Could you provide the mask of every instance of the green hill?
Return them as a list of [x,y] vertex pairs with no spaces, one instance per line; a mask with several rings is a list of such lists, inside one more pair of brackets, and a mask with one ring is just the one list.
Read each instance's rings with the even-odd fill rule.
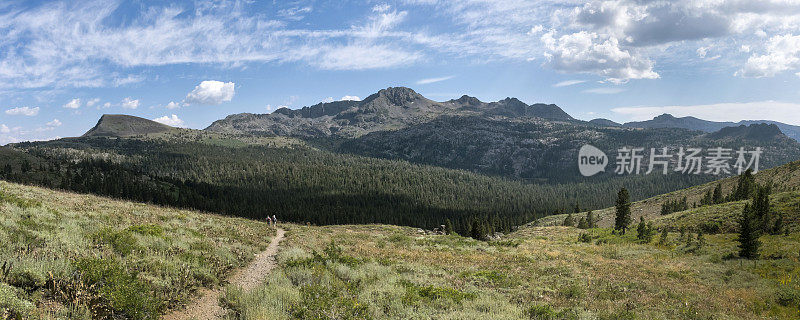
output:
[[199,287],[218,286],[230,271],[246,264],[269,243],[274,230],[266,227],[264,223],[244,219],[114,200],[94,196],[55,191],[0,181],[0,267],[0,319],[158,319],[160,314],[187,301]]
[[[738,176],[707,183],[633,202],[631,208],[633,221],[638,221],[640,216],[644,216],[646,220],[661,219],[661,204],[670,201],[681,201],[685,197],[690,208],[699,203],[707,192],[714,189],[717,185],[721,183],[723,194],[730,194],[737,184]],[[796,161],[781,166],[761,171],[754,175],[755,181],[761,185],[772,184],[774,192],[792,192],[800,190],[800,161]],[[610,207],[593,211],[599,225],[604,227],[613,226],[616,208]],[[717,210],[727,206],[730,210],[740,209],[730,214],[740,214],[742,204],[726,203],[721,205],[695,209],[688,212],[703,212]],[[563,214],[546,217],[538,220],[535,224],[541,226],[561,225],[567,215]],[[789,208],[793,202],[791,195],[796,193],[784,193],[776,196],[782,202],[788,202],[783,205]],[[616,190],[607,190],[608,197],[615,197]],[[575,220],[585,216],[585,212],[575,215]]]

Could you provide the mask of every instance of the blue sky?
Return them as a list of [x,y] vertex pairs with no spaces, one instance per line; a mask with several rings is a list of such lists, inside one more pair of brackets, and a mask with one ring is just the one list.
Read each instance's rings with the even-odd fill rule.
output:
[[243,112],[268,113],[281,106],[296,108],[330,100],[362,98],[388,86],[407,86],[439,102],[467,94],[488,102],[514,96],[528,103],[555,103],[580,120],[604,117],[620,122],[647,119],[664,112],[716,120],[769,119],[800,125],[800,0],[573,1],[569,0],[520,1],[513,0],[297,1],[73,1],[4,1],[0,6],[0,143],[81,135],[104,113],[125,113],[191,128],[203,128],[226,115]]

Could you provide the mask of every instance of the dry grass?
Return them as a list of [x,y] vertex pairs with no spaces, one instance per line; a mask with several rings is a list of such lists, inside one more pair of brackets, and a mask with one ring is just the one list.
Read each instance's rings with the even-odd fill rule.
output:
[[89,317],[119,316],[128,318],[153,319],[166,309],[184,303],[198,287],[219,285],[230,271],[243,265],[266,246],[274,233],[261,222],[128,202],[0,182],[0,265],[11,266],[0,277],[0,317],[83,319]]
[[[324,319],[370,318],[381,319],[730,319],[796,319],[798,315],[800,266],[796,248],[800,249],[800,235],[764,237],[763,254],[772,259],[755,262],[728,259],[736,253],[735,236],[728,234],[706,236],[705,247],[687,246],[677,233],[670,233],[666,245],[640,243],[632,232],[625,236],[612,235],[608,229],[581,230],[563,227],[526,227],[498,242],[481,242],[462,237],[417,234],[417,229],[377,225],[316,227],[292,226],[279,260],[281,266],[262,287],[252,293],[229,291],[225,297],[232,319],[267,319],[308,318],[318,314]],[[323,253],[332,240],[346,258],[332,258]],[[591,232],[592,243],[578,242],[580,232]],[[327,292],[331,294],[308,301],[308,292]]]

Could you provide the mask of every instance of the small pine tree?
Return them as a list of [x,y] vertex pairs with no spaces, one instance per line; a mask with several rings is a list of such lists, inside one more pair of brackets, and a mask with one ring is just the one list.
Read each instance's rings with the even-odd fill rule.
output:
[[578,202],[576,202],[574,208],[573,213],[577,213],[581,212],[580,206],[579,206]]
[[758,251],[760,246],[759,235],[759,231],[756,225],[757,220],[750,204],[746,204],[743,210],[742,215],[739,221],[740,228],[739,229],[739,239],[738,237],[740,251],[739,256],[743,258],[754,259],[758,258]]
[[714,190],[713,197],[713,202],[714,204],[718,204],[723,203],[722,187],[720,183],[718,183],[715,188]]
[[445,220],[445,230],[444,230],[446,234],[454,234],[456,233],[453,228],[452,222],[449,218]]
[[629,194],[626,188],[622,188],[618,194],[618,198],[616,202],[616,209],[615,230],[619,231],[623,234],[625,234],[631,221],[630,203],[629,198]]
[[564,218],[563,226],[573,227],[575,223],[574,224],[574,219],[571,213],[570,214],[569,213],[565,219]]
[[772,227],[772,234],[775,235],[781,234],[784,230],[784,226],[783,223],[784,217],[782,213],[775,218],[774,223]]
[[643,217],[640,217],[640,221],[637,227],[637,238],[640,240],[644,240],[646,236],[647,231],[646,228],[647,228]]
[[704,235],[702,231],[699,231],[697,234],[696,244],[697,244],[698,249],[704,247],[705,245],[705,239]]
[[581,217],[581,218],[578,223],[578,226],[576,226],[580,229],[588,229],[588,224],[585,217]]
[[668,230],[665,228],[663,228],[661,234],[659,241],[659,244],[662,245],[667,245],[668,237]]
[[596,222],[594,216],[593,211],[589,211],[587,214],[586,219],[587,220],[588,228],[595,228],[596,226]]

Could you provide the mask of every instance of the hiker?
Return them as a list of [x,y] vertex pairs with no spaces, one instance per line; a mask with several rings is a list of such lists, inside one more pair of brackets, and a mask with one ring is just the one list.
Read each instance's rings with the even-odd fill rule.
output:
[[275,215],[272,216],[273,222],[273,223],[276,227],[277,225],[277,221],[278,221]]
[[270,216],[267,216],[266,221],[268,225],[268,226],[272,226],[272,220]]

